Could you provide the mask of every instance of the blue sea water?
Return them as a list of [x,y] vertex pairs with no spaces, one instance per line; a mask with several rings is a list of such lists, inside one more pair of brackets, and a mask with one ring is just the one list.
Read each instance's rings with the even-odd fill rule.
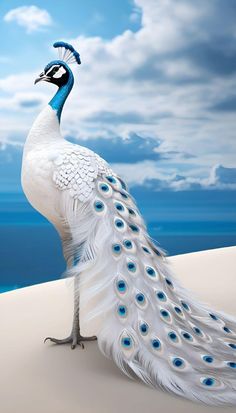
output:
[[[144,187],[134,187],[132,192],[147,223],[150,235],[167,251],[168,255],[180,254],[214,248],[236,245],[236,191],[204,191],[154,192]],[[62,255],[60,240],[56,230],[39,214],[30,206],[22,193],[0,193],[0,292],[6,291],[25,286],[60,278],[65,269],[65,265]]]

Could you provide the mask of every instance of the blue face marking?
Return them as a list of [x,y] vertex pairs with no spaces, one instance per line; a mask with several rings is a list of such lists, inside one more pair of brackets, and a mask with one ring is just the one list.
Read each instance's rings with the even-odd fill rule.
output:
[[135,211],[133,209],[129,208],[128,210],[130,214],[131,215],[135,215]]
[[60,86],[53,98],[50,100],[49,105],[53,108],[51,109],[55,110],[59,121],[60,122],[61,115],[64,104],[73,86],[74,82],[74,77],[72,72],[68,65],[63,61],[59,60],[56,60],[51,62],[46,66],[44,70],[48,70],[51,66],[56,65],[60,65],[64,67],[68,73],[68,78],[67,83]]
[[202,382],[202,384],[204,384],[206,386],[210,387],[214,385],[215,383],[215,382],[214,378],[209,377],[205,378]]
[[132,339],[129,337],[123,337],[121,341],[122,346],[125,348],[127,348],[127,349],[132,347]]
[[113,244],[112,247],[113,252],[116,254],[120,254],[121,250],[121,245],[117,243],[118,244]]
[[156,294],[157,298],[161,301],[163,301],[163,302],[167,300],[166,295],[164,292],[160,291],[159,290]]
[[104,210],[104,206],[103,202],[99,201],[95,201],[94,203],[94,207],[97,212],[102,212]]
[[231,349],[236,349],[236,344],[234,343],[228,343],[229,347],[233,348]]
[[210,364],[213,363],[214,360],[212,356],[205,355],[207,356],[203,356],[203,359],[205,362]]
[[126,284],[124,280],[119,280],[117,283],[117,288],[118,292],[122,293],[126,292],[127,288]]
[[180,358],[176,357],[177,358],[174,358],[172,362],[175,367],[179,368],[184,366],[184,360]]
[[132,242],[129,240],[125,240],[124,239],[123,244],[127,249],[131,249],[132,247]]
[[124,305],[119,305],[118,308],[118,312],[119,316],[124,317],[127,315],[127,307]]
[[155,350],[159,350],[161,346],[161,343],[159,339],[153,339],[151,342],[152,346]]

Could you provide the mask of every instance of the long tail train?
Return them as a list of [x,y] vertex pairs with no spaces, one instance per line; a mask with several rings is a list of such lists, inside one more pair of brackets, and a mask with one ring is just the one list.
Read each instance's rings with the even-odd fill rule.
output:
[[73,241],[73,255],[81,259],[67,274],[78,276],[78,285],[80,297],[81,328],[87,335],[96,334],[101,351],[108,357],[114,360],[117,365],[125,374],[139,378],[149,385],[166,389],[186,398],[214,405],[236,403],[236,319],[219,312],[213,312],[206,306],[196,301],[188,291],[183,288],[170,272],[163,252],[152,241],[148,235],[142,218],[124,183],[116,175],[99,177],[92,198],[84,204],[79,204],[71,211],[65,201],[64,207],[72,233]]

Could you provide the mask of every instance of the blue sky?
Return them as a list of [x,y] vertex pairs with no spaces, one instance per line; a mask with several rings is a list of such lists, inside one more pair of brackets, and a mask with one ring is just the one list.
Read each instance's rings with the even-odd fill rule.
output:
[[54,93],[52,85],[33,85],[34,78],[55,55],[52,44],[55,40],[65,40],[71,42],[81,54],[82,66],[74,69],[76,84],[65,108],[62,125],[65,136],[88,146],[103,155],[131,185],[152,185],[153,190],[192,190],[207,189],[236,190],[236,142],[235,138],[236,114],[236,3],[232,0],[227,0],[222,9],[222,1],[160,0],[83,1],[5,1],[0,2],[0,32],[2,40],[0,62],[0,149],[1,169],[6,172],[0,176],[1,191],[20,191],[19,175],[22,146],[33,120]]
[[102,155],[127,182],[140,207],[152,236],[171,254],[235,245],[236,160],[236,0],[118,0],[80,0],[60,1],[2,0],[0,4],[0,34],[1,38],[0,67],[0,243],[3,247],[0,252],[1,269],[0,284],[9,288],[57,278],[64,268],[59,239],[54,229],[25,201],[20,184],[20,171],[23,144],[34,119],[55,93],[54,86],[46,84],[33,85],[34,80],[48,62],[57,57],[52,45],[57,40],[69,41],[80,52],[82,65],[73,68],[76,81],[62,116],[62,130],[67,139],[89,147]]

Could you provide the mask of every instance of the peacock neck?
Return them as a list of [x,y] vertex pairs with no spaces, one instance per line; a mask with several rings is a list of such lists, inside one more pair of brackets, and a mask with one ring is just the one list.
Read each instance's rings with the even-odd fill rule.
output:
[[52,108],[52,109],[56,111],[59,122],[60,122],[62,110],[66,100],[73,86],[74,82],[73,74],[71,73],[70,72],[69,77],[67,83],[59,87],[59,88],[54,96],[49,103],[49,104]]

